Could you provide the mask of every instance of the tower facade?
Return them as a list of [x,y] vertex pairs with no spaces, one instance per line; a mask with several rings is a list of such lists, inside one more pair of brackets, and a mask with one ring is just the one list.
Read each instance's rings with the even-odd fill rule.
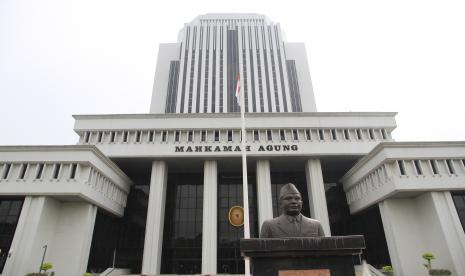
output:
[[237,77],[240,76],[241,87],[245,97],[245,112],[315,112],[316,108],[305,51],[303,43],[289,43],[284,40],[280,25],[272,22],[262,14],[208,14],[199,16],[189,23],[180,31],[177,43],[161,44],[159,52],[151,108],[151,113],[215,113],[238,112],[239,108],[234,98]]

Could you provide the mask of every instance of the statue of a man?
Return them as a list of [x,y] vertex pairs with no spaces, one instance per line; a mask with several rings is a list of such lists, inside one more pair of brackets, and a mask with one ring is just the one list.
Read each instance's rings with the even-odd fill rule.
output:
[[261,227],[260,238],[275,238],[298,237],[310,237],[325,236],[321,223],[317,220],[305,217],[300,212],[302,208],[302,196],[293,183],[288,183],[281,188],[279,196],[279,204],[282,214],[278,217],[265,221]]

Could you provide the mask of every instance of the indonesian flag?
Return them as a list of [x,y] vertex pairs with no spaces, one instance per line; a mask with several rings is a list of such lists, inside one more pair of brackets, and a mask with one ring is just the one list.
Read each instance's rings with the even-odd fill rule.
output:
[[238,74],[237,77],[237,82],[235,95],[237,102],[238,105],[241,106],[241,102],[240,97],[241,97],[240,88],[240,74]]

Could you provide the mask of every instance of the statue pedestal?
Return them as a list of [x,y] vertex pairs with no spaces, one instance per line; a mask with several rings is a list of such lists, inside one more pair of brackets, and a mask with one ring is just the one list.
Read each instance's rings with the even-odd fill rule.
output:
[[359,256],[365,247],[364,236],[334,236],[332,237],[292,238],[271,238],[263,239],[259,238],[247,239],[241,239],[240,244],[242,255],[251,259],[251,271],[254,276],[330,276],[355,276],[354,265],[356,260],[358,265]]

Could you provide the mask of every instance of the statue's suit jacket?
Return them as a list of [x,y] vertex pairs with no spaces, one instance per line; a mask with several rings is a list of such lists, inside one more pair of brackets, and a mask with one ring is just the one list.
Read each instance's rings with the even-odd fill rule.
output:
[[300,229],[300,233],[295,236],[293,228],[287,217],[283,213],[282,215],[273,219],[267,220],[263,223],[260,234],[260,238],[275,238],[298,237],[316,237],[325,235],[321,223],[317,220],[312,219],[301,215]]

